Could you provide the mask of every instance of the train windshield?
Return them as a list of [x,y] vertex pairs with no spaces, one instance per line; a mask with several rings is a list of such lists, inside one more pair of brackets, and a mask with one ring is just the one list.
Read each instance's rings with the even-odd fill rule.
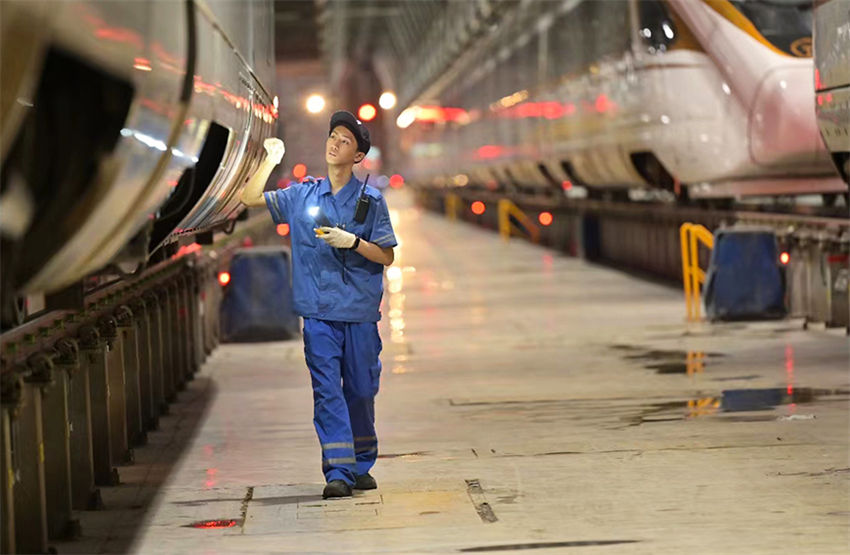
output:
[[762,36],[776,48],[787,54],[798,57],[811,57],[812,45],[812,0],[731,0],[732,4],[752,23]]

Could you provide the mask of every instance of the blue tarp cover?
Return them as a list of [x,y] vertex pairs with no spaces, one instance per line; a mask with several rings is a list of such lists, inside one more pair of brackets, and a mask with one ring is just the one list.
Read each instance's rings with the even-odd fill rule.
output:
[[778,247],[773,231],[760,229],[728,229],[715,232],[714,246],[709,267],[704,295],[707,316],[713,320],[780,318],[786,314],[784,299],[785,293],[785,280],[778,261]]
[[225,288],[220,310],[221,333],[222,341],[267,341],[287,339],[298,335],[298,320],[293,308],[292,291],[290,277],[289,251],[282,247],[255,247],[237,250],[231,261],[229,271],[231,279]]

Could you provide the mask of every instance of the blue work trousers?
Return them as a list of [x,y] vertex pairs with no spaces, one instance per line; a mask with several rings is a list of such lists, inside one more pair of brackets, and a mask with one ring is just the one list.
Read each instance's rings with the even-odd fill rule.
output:
[[377,439],[374,424],[374,397],[378,393],[381,368],[379,357],[382,346],[376,322],[342,322],[305,318],[303,332],[306,361],[311,374],[314,402],[314,423],[322,449],[322,466],[326,481],[339,479],[353,485],[356,475],[366,474],[374,464],[377,457]]

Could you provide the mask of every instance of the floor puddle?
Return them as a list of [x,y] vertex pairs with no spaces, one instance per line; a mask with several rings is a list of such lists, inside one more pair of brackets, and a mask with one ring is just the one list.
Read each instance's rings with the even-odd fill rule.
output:
[[610,346],[612,349],[623,352],[622,358],[626,360],[645,361],[644,368],[652,370],[659,374],[681,374],[692,375],[704,371],[708,359],[714,359],[726,356],[722,353],[698,351],[694,350],[677,350],[647,349],[643,347],[625,344],[615,344]]
[[[804,404],[820,401],[844,401],[850,394],[850,390],[836,389],[803,388],[731,389],[721,391],[720,395],[697,398],[681,401],[673,401],[653,404],[646,407],[636,416],[627,419],[632,426],[648,423],[677,421],[713,415],[770,410],[778,406]],[[726,416],[721,420],[725,422],[755,422],[776,420],[775,415],[746,417],[740,416]]]

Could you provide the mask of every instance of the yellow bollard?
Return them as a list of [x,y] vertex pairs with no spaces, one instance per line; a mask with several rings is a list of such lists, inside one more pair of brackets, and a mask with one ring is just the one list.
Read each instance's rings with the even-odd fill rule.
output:
[[455,193],[448,193],[445,197],[445,205],[446,217],[451,221],[456,221],[457,219],[458,208],[460,204],[460,200],[459,196]]

